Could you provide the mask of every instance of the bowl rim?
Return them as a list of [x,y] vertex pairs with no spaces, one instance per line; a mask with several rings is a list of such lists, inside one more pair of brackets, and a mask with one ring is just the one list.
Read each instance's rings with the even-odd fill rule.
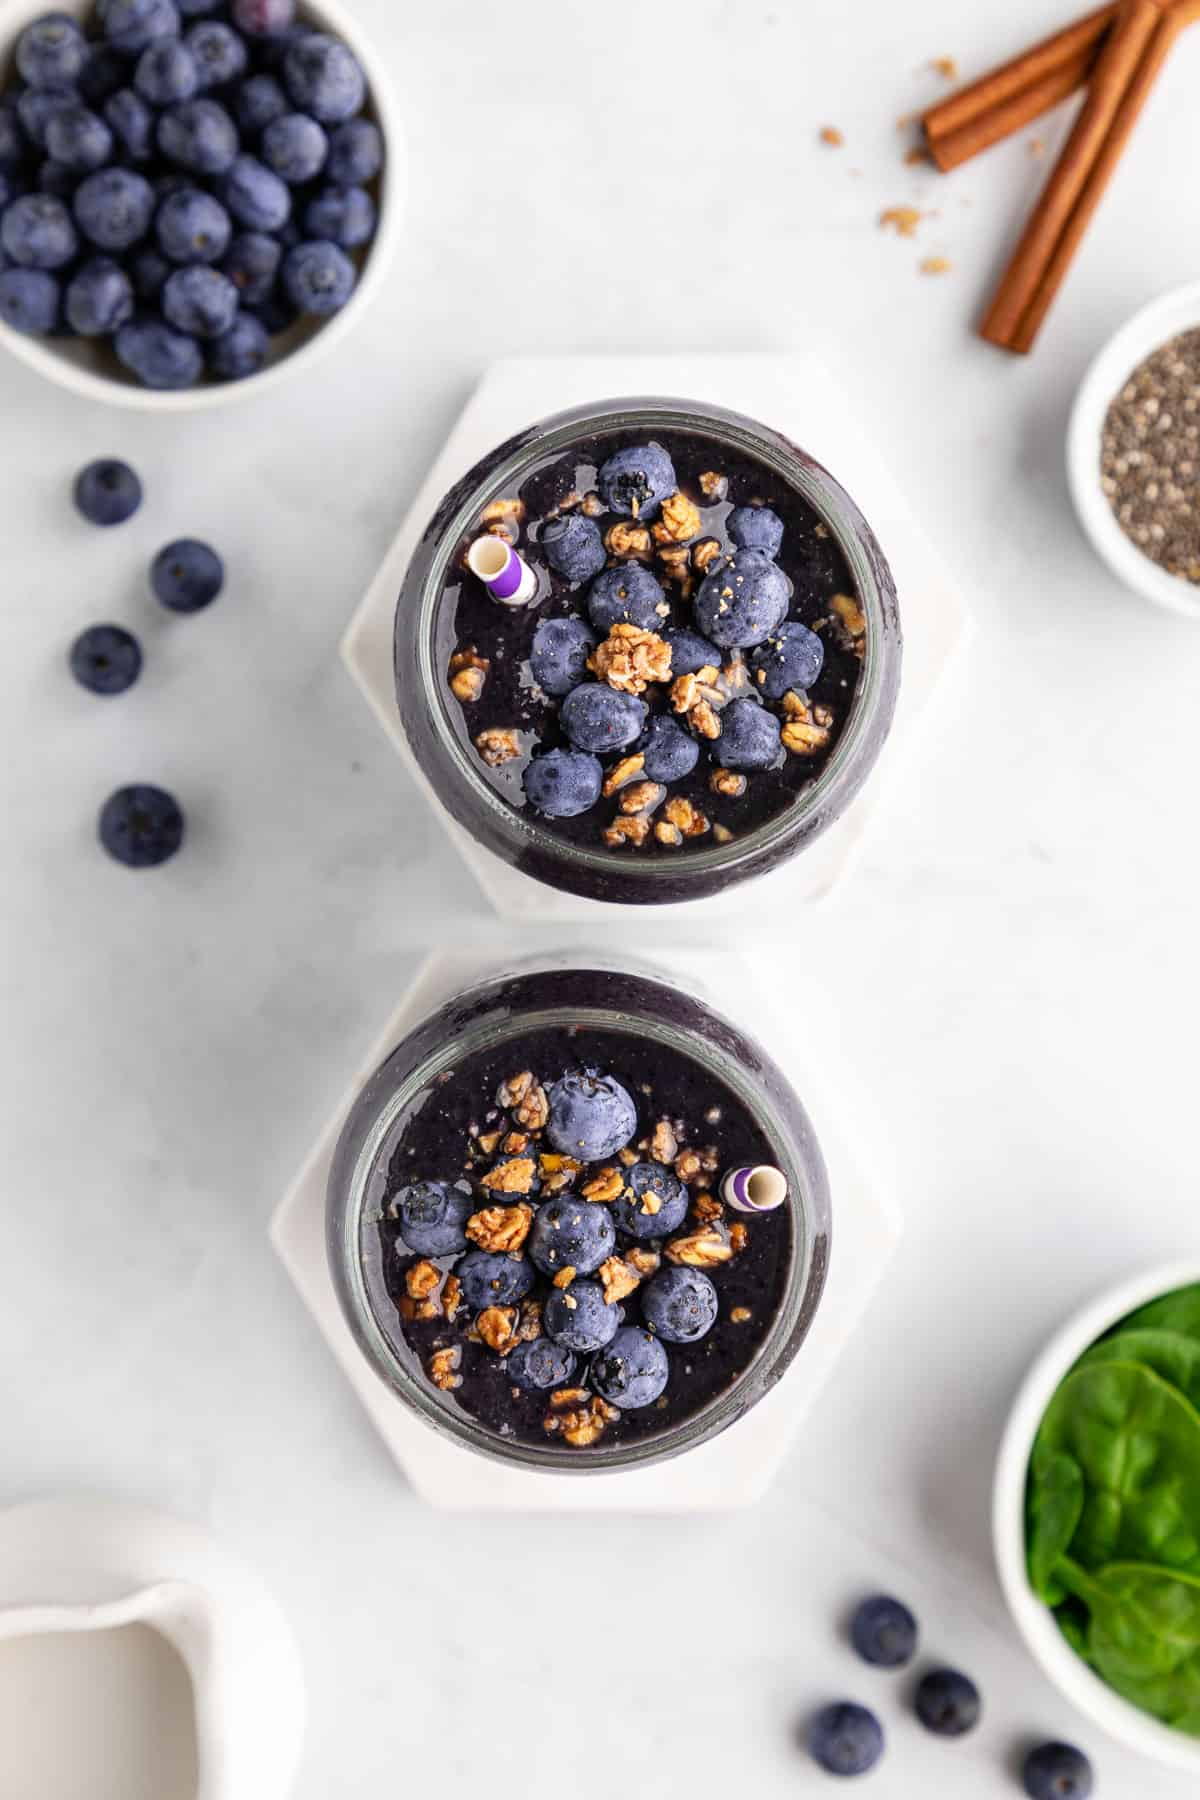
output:
[[1128,319],[1099,350],[1085,374],[1074,401],[1068,430],[1066,456],[1069,487],[1081,527],[1097,553],[1127,590],[1179,615],[1200,619],[1200,587],[1159,568],[1125,536],[1099,483],[1099,459],[1104,420],[1114,397],[1140,363],[1174,337],[1187,330],[1200,328],[1200,282],[1192,282],[1159,295]]
[[1029,1651],[1057,1689],[1097,1726],[1128,1747],[1164,1765],[1200,1774],[1200,1739],[1192,1739],[1144,1713],[1105,1684],[1067,1645],[1049,1610],[1029,1585],[1026,1569],[1025,1502],[1028,1465],[1037,1431],[1054,1392],[1073,1364],[1105,1332],[1136,1308],[1176,1289],[1200,1282],[1199,1255],[1144,1270],[1087,1301],[1060,1327],[1038,1353],[1020,1385],[1002,1435],[994,1477],[992,1508],[993,1549],[1000,1582],[1009,1611]]
[[[148,414],[197,413],[270,393],[299,370],[308,370],[342,341],[378,295],[396,249],[407,198],[408,165],[407,150],[397,99],[385,66],[342,0],[300,0],[301,12],[345,40],[361,62],[386,152],[379,202],[377,228],[350,301],[303,342],[256,375],[242,381],[216,382],[179,391],[148,389],[133,382],[125,383],[75,364],[44,341],[0,325],[0,345],[29,368],[76,396]],[[45,0],[0,0],[0,44],[6,57],[18,30],[46,10]],[[82,14],[90,12],[95,0],[64,0],[63,9]]]

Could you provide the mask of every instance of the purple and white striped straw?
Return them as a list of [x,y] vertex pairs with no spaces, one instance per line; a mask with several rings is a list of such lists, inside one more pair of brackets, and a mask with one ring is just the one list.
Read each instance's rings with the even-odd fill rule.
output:
[[523,606],[533,599],[537,589],[537,575],[504,538],[486,534],[473,542],[466,558],[468,567],[486,586],[493,599],[507,606]]
[[721,1193],[726,1203],[736,1210],[749,1213],[761,1213],[774,1210],[784,1203],[788,1194],[788,1185],[783,1172],[766,1164],[754,1167],[742,1167],[729,1172],[722,1178]]

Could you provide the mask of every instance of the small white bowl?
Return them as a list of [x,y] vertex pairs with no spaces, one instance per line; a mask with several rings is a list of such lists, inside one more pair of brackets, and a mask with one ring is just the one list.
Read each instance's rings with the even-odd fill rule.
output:
[[1067,461],[1069,485],[1080,522],[1093,547],[1123,584],[1138,595],[1178,614],[1200,618],[1200,587],[1157,566],[1124,534],[1101,487],[1100,468],[1103,428],[1110,406],[1130,376],[1155,350],[1182,333],[1200,327],[1200,283],[1173,290],[1147,305],[1116,333],[1091,364],[1077,395],[1068,432]]
[[[298,16],[343,39],[359,60],[366,74],[369,98],[366,113],[381,128],[386,162],[375,187],[378,207],[377,232],[362,261],[357,287],[347,306],[327,320],[300,322],[274,341],[279,347],[263,372],[240,381],[204,383],[181,391],[150,390],[120,370],[109,348],[80,340],[42,338],[26,335],[0,323],[0,345],[36,371],[76,395],[150,413],[173,414],[196,412],[244,399],[260,397],[294,375],[310,371],[318,359],[342,341],[380,290],[398,239],[406,189],[405,141],[397,106],[387,75],[352,15],[336,0],[302,0]],[[50,10],[65,11],[84,21],[95,18],[95,0],[0,0],[0,72],[8,73],[17,36],[29,22]]]
[[1035,1361],[1018,1394],[1001,1443],[993,1491],[993,1541],[1000,1580],[1010,1611],[1026,1644],[1048,1678],[1090,1721],[1130,1748],[1158,1762],[1200,1776],[1200,1742],[1159,1722],[1111,1690],[1065,1642],[1051,1613],[1029,1584],[1026,1565],[1026,1490],[1029,1461],[1041,1421],[1058,1386],[1081,1355],[1125,1316],[1161,1295],[1200,1282],[1200,1260],[1190,1260],[1150,1270],[1089,1303],[1056,1334]]

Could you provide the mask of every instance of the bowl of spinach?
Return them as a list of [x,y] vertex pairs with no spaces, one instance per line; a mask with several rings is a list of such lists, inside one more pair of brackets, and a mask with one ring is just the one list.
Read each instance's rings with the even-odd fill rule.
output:
[[1090,1304],[1054,1337],[1025,1380],[1006,1430],[996,1473],[993,1526],[1000,1577],[1010,1608],[1031,1651],[1060,1690],[1112,1736],[1162,1762],[1200,1774],[1200,1261],[1153,1271]]

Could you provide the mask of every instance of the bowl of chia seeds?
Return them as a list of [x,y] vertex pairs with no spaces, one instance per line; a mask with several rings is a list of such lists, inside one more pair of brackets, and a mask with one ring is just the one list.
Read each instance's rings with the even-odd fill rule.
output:
[[1110,340],[1091,365],[1075,402],[1068,438],[1068,472],[1073,499],[1084,531],[1099,555],[1129,590],[1176,613],[1200,617],[1200,283],[1164,294],[1137,314]]

